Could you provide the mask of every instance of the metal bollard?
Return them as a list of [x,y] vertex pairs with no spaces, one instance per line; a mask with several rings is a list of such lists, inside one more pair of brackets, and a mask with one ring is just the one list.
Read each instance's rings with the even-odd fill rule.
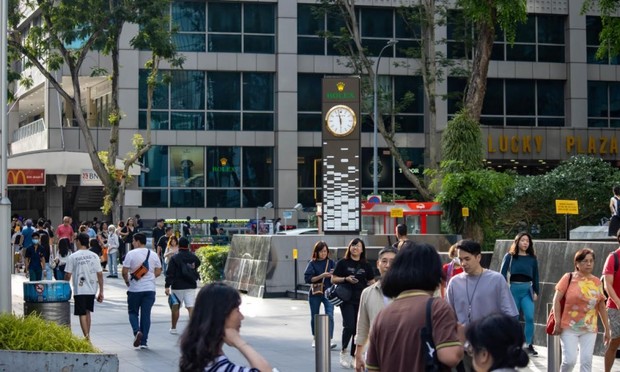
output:
[[[547,335],[547,353],[548,363],[547,372],[557,372],[561,364],[561,347],[560,340],[559,336]],[[547,314],[550,314],[553,304],[551,303],[547,303]]]
[[315,333],[315,372],[330,372],[331,370],[330,350],[329,329],[329,317],[325,314],[317,314],[314,319]]

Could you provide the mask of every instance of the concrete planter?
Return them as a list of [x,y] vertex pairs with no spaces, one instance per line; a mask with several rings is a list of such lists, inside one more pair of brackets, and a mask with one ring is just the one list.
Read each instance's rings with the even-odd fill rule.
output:
[[0,350],[0,371],[13,371],[24,368],[31,372],[45,372],[49,371],[72,372],[119,372],[119,361],[116,354],[73,353],[34,351],[24,351]]

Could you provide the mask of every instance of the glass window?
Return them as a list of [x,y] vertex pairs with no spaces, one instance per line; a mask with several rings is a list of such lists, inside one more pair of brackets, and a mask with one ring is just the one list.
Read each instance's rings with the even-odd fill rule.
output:
[[[169,123],[168,112],[151,112],[151,130],[169,130]],[[139,111],[139,129],[146,129],[147,127],[146,123],[147,111]]]
[[273,148],[269,147],[243,147],[243,187],[273,187],[274,183],[274,175],[273,152]]
[[243,82],[244,86],[243,91],[243,106],[244,110],[256,110],[269,111],[273,110],[274,104],[274,99],[273,74],[269,73],[251,73],[247,72],[243,74]]
[[565,44],[564,16],[546,15],[538,14],[540,15],[536,15],[538,21],[537,25],[538,25],[537,35],[539,43],[560,44]]
[[207,112],[208,122],[208,130],[222,130],[237,131],[241,130],[241,120],[240,113],[216,112]]
[[422,79],[420,76],[399,76],[394,78],[394,89],[395,101],[398,106],[401,102],[405,103],[406,94],[413,95],[413,99],[403,107],[400,108],[399,112],[404,113],[424,113],[424,102],[425,100]]
[[232,146],[217,146],[207,148],[207,187],[236,188],[241,187],[241,148]]
[[239,98],[241,94],[240,85],[240,74],[236,72],[209,72],[207,75],[207,89],[208,93],[207,100],[207,108],[214,110],[240,110],[240,103]]
[[214,32],[226,32],[237,33],[241,32],[241,3],[223,2],[208,2],[208,30]]
[[[155,88],[153,93],[152,102],[152,109],[167,109],[169,104],[168,86],[163,84],[158,84]],[[150,71],[142,68],[139,72],[139,108],[143,109],[147,108],[148,99],[147,94],[147,87],[148,89],[147,81]],[[162,81],[161,73],[159,73],[158,81]]]
[[171,112],[171,130],[205,130],[205,117],[203,112]]
[[275,31],[275,8],[274,4],[260,4],[244,3],[244,33],[260,33],[273,34]]
[[205,44],[205,34],[186,34],[180,33],[172,35],[172,40],[178,51],[185,52],[204,52],[206,49]]
[[297,26],[299,35],[317,35],[317,33],[324,30],[325,26],[325,22],[324,17],[315,15],[315,10],[316,6],[309,4],[298,4],[298,11]]
[[517,22],[517,26],[515,38],[515,43],[536,43],[536,15],[528,15],[526,23]]
[[620,116],[620,83],[616,82],[588,81],[588,122],[590,127],[609,127],[614,128],[618,127]]
[[504,96],[503,87],[503,80],[499,79],[487,79],[487,88],[484,100],[482,112],[485,115],[502,115],[504,112],[504,105],[503,100]]
[[237,208],[241,207],[240,190],[230,189],[215,190],[209,189],[207,192],[207,208]]
[[322,76],[319,74],[298,74],[298,111],[308,111],[321,112]]
[[[408,168],[408,171],[413,173],[417,176],[423,175],[424,167],[424,148],[399,148],[399,151],[404,161]],[[397,162],[394,160],[395,188],[406,188],[410,189],[412,186],[411,182],[407,179],[404,173],[407,169],[404,170],[398,166]]]
[[537,95],[538,115],[551,116],[564,116],[564,81],[541,81],[543,80],[537,82]]
[[274,200],[274,195],[273,190],[255,189],[243,189],[243,203],[242,207],[249,208],[255,208],[264,206],[268,202]]
[[322,155],[322,147],[298,147],[298,173],[297,171],[298,178],[298,188],[314,188],[315,182],[320,189],[322,183],[322,165],[321,161]]
[[534,81],[528,80],[505,80],[506,90],[506,115],[535,115],[535,86]]
[[204,147],[182,147],[172,146],[170,149],[170,186],[197,187],[204,187]]
[[243,113],[243,130],[248,131],[274,131],[274,115],[271,113]]
[[[456,114],[462,107],[462,102],[467,82],[466,78],[452,77],[448,77],[448,114]],[[489,82],[493,79],[487,79],[487,93],[485,96],[485,100],[489,95]],[[483,105],[483,113],[485,108]]]
[[244,53],[256,53],[273,54],[275,51],[275,41],[274,36],[267,36],[249,35],[245,35],[244,38]]
[[391,38],[393,35],[393,9],[361,8],[361,37],[376,37]]
[[204,32],[206,28],[206,22],[205,5],[201,2],[172,2],[172,24],[177,27],[179,32]]
[[171,72],[172,77],[171,90],[171,109],[198,110],[204,110],[205,98],[204,79],[205,75],[204,71],[179,70],[175,70]]
[[[392,161],[393,159],[388,149],[380,148],[378,150],[378,159],[379,157],[377,176],[378,174],[378,187],[384,189],[386,188],[391,189],[393,184],[393,166]],[[373,187],[373,173],[374,169],[373,148],[362,148],[362,160],[361,158],[362,166],[361,172],[362,178],[362,187],[366,187],[370,188]]]
[[298,126],[297,130],[301,132],[318,132],[322,131],[322,121],[321,114],[301,114],[301,113],[297,115],[298,121]]
[[236,53],[241,52],[241,35],[231,35],[209,34],[208,39],[208,51],[213,52],[221,52]]
[[163,146],[153,145],[142,158],[142,163],[144,167],[149,169],[149,172],[141,172],[139,183],[140,187],[168,187],[168,146]]
[[153,207],[151,208],[160,207],[168,207],[168,189],[142,189],[142,207]]
[[203,208],[205,204],[204,201],[204,190],[183,188],[184,189],[171,189],[170,207],[199,208]]
[[609,113],[608,109],[607,84],[606,82],[597,82],[590,81],[588,84],[588,117],[603,117],[607,118]]

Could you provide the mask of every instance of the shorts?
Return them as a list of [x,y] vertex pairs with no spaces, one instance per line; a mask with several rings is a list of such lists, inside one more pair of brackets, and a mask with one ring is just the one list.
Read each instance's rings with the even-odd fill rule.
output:
[[608,315],[611,331],[611,338],[613,339],[620,338],[620,310],[611,308],[607,308]]
[[94,312],[94,305],[95,295],[74,295],[74,315],[80,316],[83,315],[87,315],[87,311]]
[[182,306],[184,304],[186,308],[193,308],[195,304],[196,293],[196,289],[182,289],[184,290],[176,289],[172,289],[171,294],[175,294],[179,301],[179,306]]

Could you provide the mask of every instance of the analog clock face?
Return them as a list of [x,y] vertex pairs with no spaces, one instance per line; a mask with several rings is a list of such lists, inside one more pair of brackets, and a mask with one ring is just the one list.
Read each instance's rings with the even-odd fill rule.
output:
[[327,130],[335,136],[342,137],[349,135],[354,131],[357,123],[355,112],[349,107],[345,105],[336,105],[328,111],[325,118]]

